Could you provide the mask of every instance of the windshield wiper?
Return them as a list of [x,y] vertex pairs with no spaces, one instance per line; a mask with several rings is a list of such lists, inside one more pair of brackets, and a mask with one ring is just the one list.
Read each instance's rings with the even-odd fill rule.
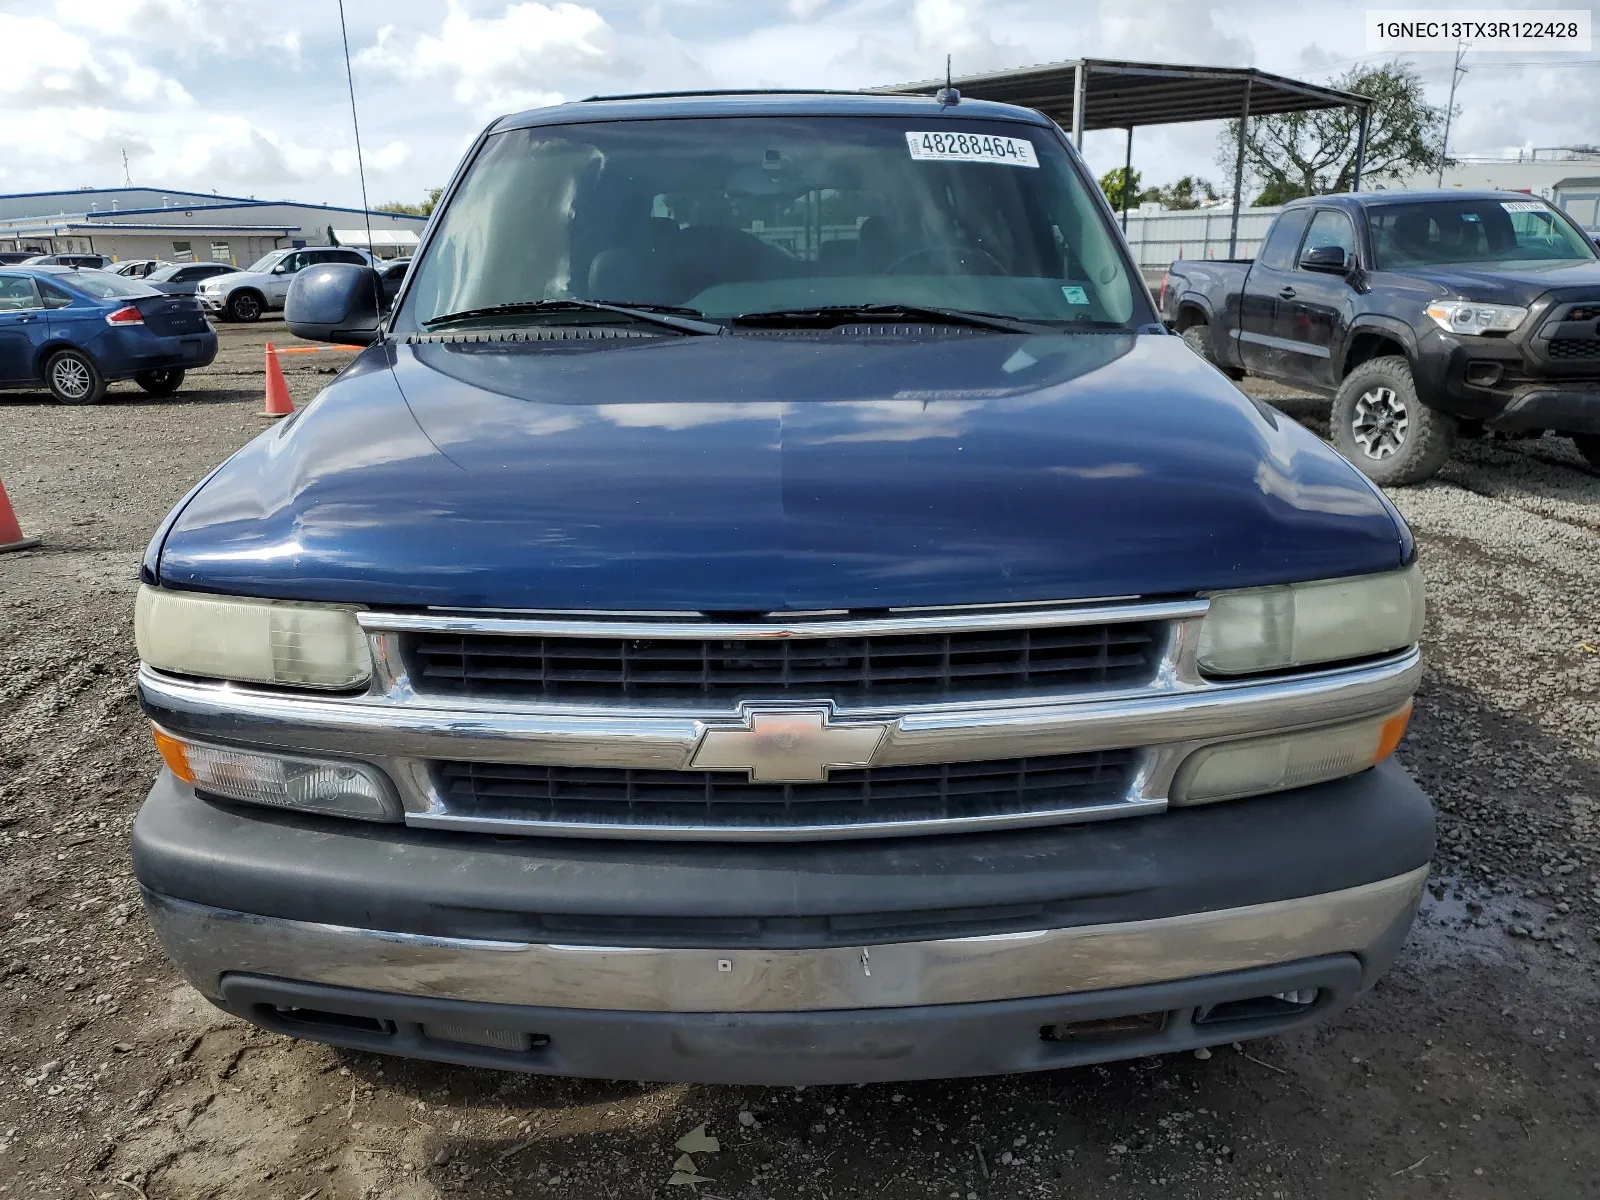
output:
[[740,314],[732,319],[735,324],[779,326],[787,325],[825,327],[856,320],[879,321],[926,321],[969,326],[1003,332],[1036,335],[1048,335],[1058,332],[1047,327],[995,314],[957,309],[896,303],[868,303],[857,305],[838,305],[763,311]]
[[474,308],[446,314],[424,321],[422,325],[430,330],[472,320],[529,314],[593,311],[613,313],[687,334],[702,335],[717,335],[723,333],[723,326],[677,313],[691,313],[698,317],[697,310],[655,305],[636,307],[599,301],[565,298],[518,302]]

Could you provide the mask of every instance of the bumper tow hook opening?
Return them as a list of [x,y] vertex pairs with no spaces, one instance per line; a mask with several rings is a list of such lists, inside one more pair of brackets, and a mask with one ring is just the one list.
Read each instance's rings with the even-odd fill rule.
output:
[[1160,1032],[1165,1026],[1167,1012],[1154,1012],[1074,1022],[1049,1024],[1040,1028],[1041,1039],[1048,1042],[1071,1042],[1092,1041],[1137,1036]]
[[1195,1012],[1194,1025],[1211,1025],[1231,1022],[1290,1017],[1303,1014],[1316,1005],[1322,993],[1319,989],[1307,988],[1298,990],[1203,1006]]
[[263,1015],[279,1023],[293,1025],[332,1028],[389,1036],[395,1035],[396,1027],[392,1021],[368,1016],[275,1004],[257,1006]]

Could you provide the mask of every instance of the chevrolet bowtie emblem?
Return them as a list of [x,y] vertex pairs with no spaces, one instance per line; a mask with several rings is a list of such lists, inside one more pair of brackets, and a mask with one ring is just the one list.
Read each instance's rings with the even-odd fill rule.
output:
[[711,727],[704,734],[689,765],[698,770],[743,770],[752,782],[823,782],[832,768],[859,768],[868,766],[888,731],[886,722],[831,725],[829,708],[760,708],[746,705],[743,709],[745,727]]

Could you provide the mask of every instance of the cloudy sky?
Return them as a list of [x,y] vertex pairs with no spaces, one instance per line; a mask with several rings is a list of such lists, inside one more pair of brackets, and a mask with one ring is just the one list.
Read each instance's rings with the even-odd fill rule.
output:
[[[597,93],[762,86],[850,88],[930,77],[951,53],[958,73],[1088,56],[1247,66],[1321,81],[1365,58],[1364,0],[1137,0],[377,0],[345,0],[372,202],[413,198],[442,183],[483,123],[501,113]],[[0,0],[0,192],[118,185],[127,173],[135,183],[336,203],[359,203],[335,0]],[[1585,55],[1469,54],[1452,151],[1485,154],[1600,139],[1600,53]],[[1182,125],[1139,132],[1134,159],[1147,183],[1196,171],[1215,177],[1215,125]],[[1410,55],[1441,104],[1450,80],[1449,55]],[[1085,151],[1098,171],[1121,163],[1120,133],[1089,134]],[[1569,0],[1537,0],[1522,7],[1583,7]]]

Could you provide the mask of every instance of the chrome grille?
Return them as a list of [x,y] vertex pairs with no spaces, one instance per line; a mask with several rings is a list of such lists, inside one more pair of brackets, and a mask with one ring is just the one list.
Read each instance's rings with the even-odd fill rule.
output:
[[482,820],[509,819],[571,825],[648,830],[665,826],[692,827],[711,835],[731,829],[776,830],[838,829],[884,823],[981,821],[986,818],[1070,818],[1074,813],[1123,801],[1138,757],[1133,750],[1105,750],[1083,753],[963,763],[834,770],[826,782],[799,784],[752,783],[731,772],[587,768],[448,761],[434,764],[435,786],[455,817]]
[[412,685],[420,692],[537,699],[636,700],[738,700],[802,696],[844,702],[911,699],[934,701],[969,695],[1072,691],[1148,682],[1161,654],[1162,626],[1152,621],[821,638],[729,639],[526,636],[496,634],[427,632],[408,636],[407,654]]

